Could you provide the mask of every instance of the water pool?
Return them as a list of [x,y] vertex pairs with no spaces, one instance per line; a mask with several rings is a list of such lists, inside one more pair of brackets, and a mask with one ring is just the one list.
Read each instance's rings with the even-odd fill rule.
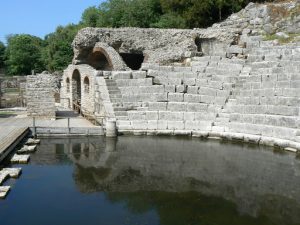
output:
[[198,224],[213,225],[293,225],[300,224],[300,160],[292,154],[254,145],[237,144],[214,141],[202,141],[198,139],[165,137],[129,137],[123,136],[116,139],[94,138],[42,139],[37,152],[31,155],[31,162],[27,165],[15,165],[22,168],[22,174],[18,180],[8,180],[5,184],[11,185],[12,189],[7,198],[0,201],[0,225],[6,225],[78,225],[118,225],[122,224],[135,225],[194,225]]

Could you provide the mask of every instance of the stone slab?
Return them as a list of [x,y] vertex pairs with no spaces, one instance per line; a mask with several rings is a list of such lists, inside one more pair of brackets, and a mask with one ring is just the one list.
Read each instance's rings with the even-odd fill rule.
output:
[[0,189],[0,198],[3,199],[5,198],[10,190],[10,186],[1,186]]
[[19,155],[15,154],[11,159],[11,163],[16,163],[27,164],[29,162],[30,156],[31,155]]

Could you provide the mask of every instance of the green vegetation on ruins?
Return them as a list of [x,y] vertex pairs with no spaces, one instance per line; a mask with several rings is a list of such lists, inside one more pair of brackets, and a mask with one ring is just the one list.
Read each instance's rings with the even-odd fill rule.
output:
[[[85,10],[82,15],[82,20],[77,24],[70,24],[66,26],[58,26],[54,33],[49,34],[43,39],[26,34],[20,34],[12,35],[7,38],[7,47],[0,42],[0,70],[5,68],[6,74],[11,75],[23,75],[30,74],[32,70],[38,73],[47,70],[51,72],[56,71],[62,71],[72,61],[73,53],[71,43],[79,29],[86,27],[112,27],[116,28],[120,27],[163,28],[190,28],[199,27],[199,28],[211,26],[213,23],[221,21],[231,14],[240,10],[248,4],[251,0],[158,0],[107,0],[97,7],[90,7]],[[256,2],[266,2],[262,0],[256,0]]]

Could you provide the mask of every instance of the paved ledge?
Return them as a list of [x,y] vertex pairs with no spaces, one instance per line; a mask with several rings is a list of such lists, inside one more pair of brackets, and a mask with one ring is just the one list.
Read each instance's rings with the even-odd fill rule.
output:
[[33,133],[36,132],[37,136],[102,136],[104,135],[104,131],[103,127],[69,127],[71,128],[63,127],[37,127],[34,131],[34,128],[32,127],[30,128]]
[[292,152],[296,153],[300,153],[300,143],[294,141],[283,139],[276,138],[257,135],[229,132],[220,132],[198,131],[176,130],[119,130],[119,135],[147,135],[151,136],[155,135],[160,136],[189,136],[201,138],[221,139],[233,141],[238,141],[246,143],[250,143],[267,146],[276,147]]
[[22,139],[27,135],[29,131],[28,127],[21,127],[7,126],[3,127],[0,127],[0,162],[5,159],[10,152],[13,151],[13,150]]

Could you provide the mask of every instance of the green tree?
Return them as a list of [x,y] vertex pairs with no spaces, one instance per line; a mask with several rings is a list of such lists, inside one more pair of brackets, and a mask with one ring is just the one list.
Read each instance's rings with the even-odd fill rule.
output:
[[186,28],[186,21],[179,15],[174,13],[174,12],[171,12],[164,14],[160,17],[159,21],[151,25],[152,26],[158,28]]
[[32,69],[36,72],[42,72],[45,68],[42,58],[42,49],[44,44],[42,39],[37,37],[26,34],[20,34],[18,35],[12,35],[7,38],[8,45],[5,51],[6,59],[5,63],[7,67],[7,73],[10,75],[26,75],[31,74]]
[[158,22],[159,17],[162,13],[159,0],[110,0],[101,4],[99,8],[99,12],[100,16],[97,26],[100,27],[141,27],[145,28],[150,27],[152,23]]
[[101,17],[100,10],[98,8],[94,7],[89,7],[83,12],[81,20],[82,25],[86,27],[97,27],[98,21],[99,21]]
[[0,41],[0,69],[4,68],[5,54],[5,45],[3,44],[4,43]]
[[57,27],[56,32],[49,34],[45,37],[46,46],[43,52],[43,57],[48,71],[60,71],[64,69],[72,62],[73,54],[73,50],[71,46],[73,40],[81,26],[72,24],[70,24],[64,27],[62,26]]

